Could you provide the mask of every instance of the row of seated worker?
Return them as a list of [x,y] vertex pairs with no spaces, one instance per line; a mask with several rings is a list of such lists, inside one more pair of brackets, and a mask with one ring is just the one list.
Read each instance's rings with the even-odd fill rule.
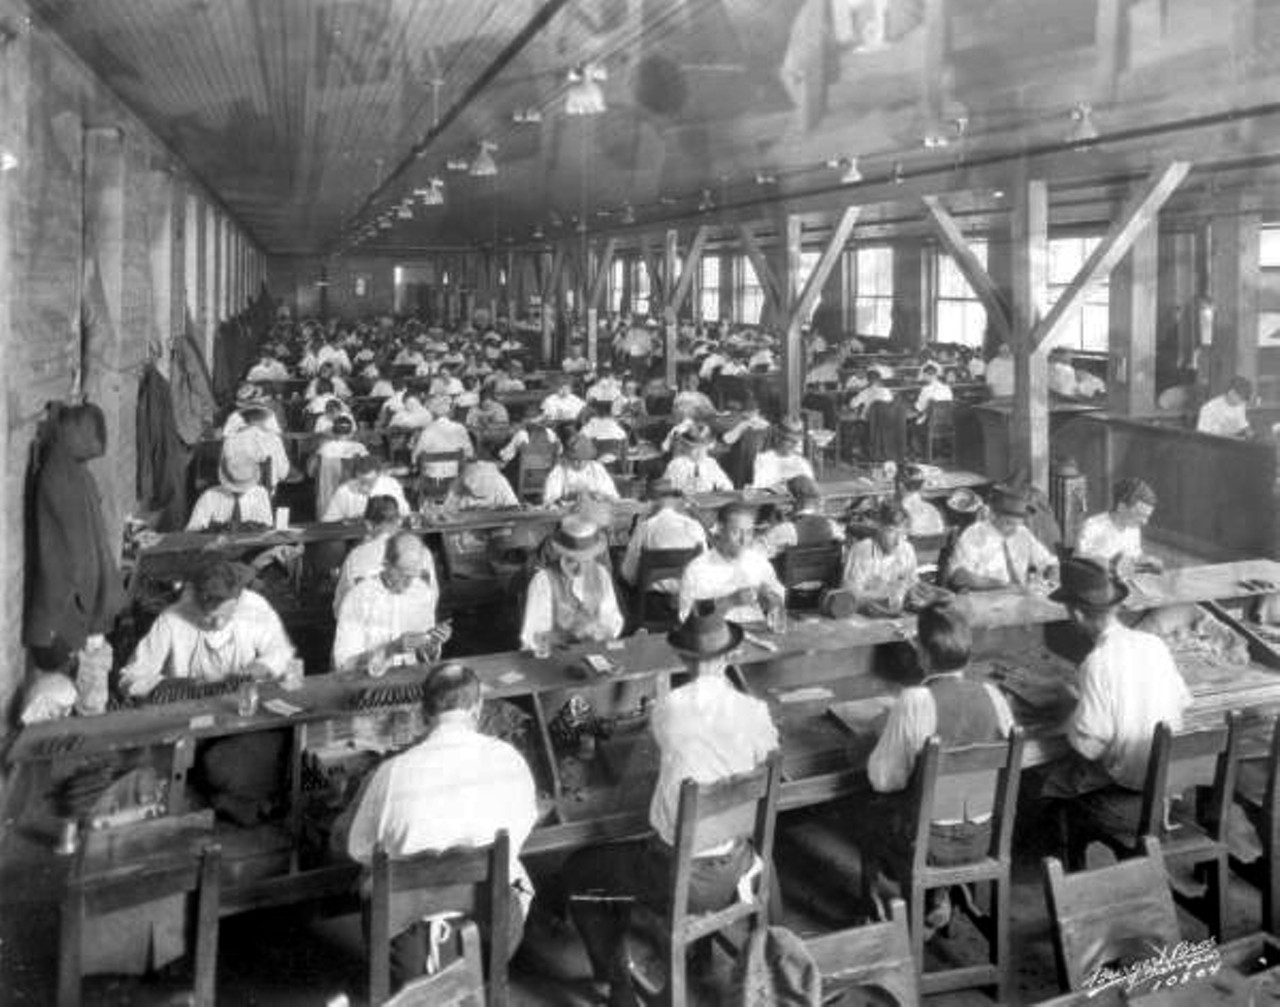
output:
[[[538,879],[539,907],[579,926],[600,979],[616,978],[599,916],[568,905],[569,894],[591,891],[653,899],[666,889],[654,880],[669,873],[679,785],[695,765],[715,764],[702,783],[753,769],[780,745],[769,705],[736,689],[726,667],[747,623],[782,604],[775,578],[760,562],[761,551],[748,542],[750,513],[737,506],[719,515],[710,547],[685,568],[676,595],[682,620],[668,637],[692,677],[658,702],[650,717],[661,760],[649,816],[655,837],[634,844],[577,852],[556,876]],[[367,863],[379,842],[396,857],[471,842],[505,828],[511,840],[521,922],[533,908],[534,885],[517,854],[540,816],[533,774],[518,750],[479,732],[480,683],[464,664],[452,660],[430,673],[423,696],[429,733],[420,743],[381,764],[336,822],[330,840],[338,852]],[[1071,754],[1044,774],[1043,793],[1058,800],[1110,796],[1115,787],[1137,795],[1155,722],[1178,724],[1191,696],[1162,640],[1120,624],[1115,615],[1126,588],[1097,557],[1064,564],[1058,597],[1090,639],[1084,695],[1066,730]],[[275,675],[292,650],[279,622],[227,564],[213,563],[195,573],[182,600],[163,615],[122,671],[128,692],[142,696],[168,675],[212,679],[236,673]],[[905,789],[924,740],[946,721],[951,746],[1006,737],[1015,720],[1000,691],[964,678],[973,636],[963,609],[939,597],[922,602],[917,640],[925,678],[897,698],[867,767],[871,788],[888,795]],[[370,575],[353,582],[340,604],[334,664],[375,674],[400,660],[417,661],[449,647],[434,618],[428,556],[416,536],[389,530],[384,541],[369,540]],[[526,592],[521,637],[531,651],[571,640],[607,640],[622,630],[605,597],[609,585],[600,530],[578,514],[562,519]],[[702,834],[698,853],[707,855],[690,909],[701,911],[725,905],[752,863],[751,851],[731,827],[717,835]],[[990,840],[989,807],[968,807],[963,836],[940,807],[938,832],[959,861],[985,856]],[[1131,497],[1089,521],[1127,541],[1152,506],[1135,485]],[[878,805],[868,825],[890,840],[907,833],[900,810]],[[927,905],[930,929],[944,925],[951,909],[941,892]],[[1007,492],[992,511],[1016,517],[1019,495]],[[1124,718],[1108,717],[1110,699],[1132,698]],[[851,834],[858,843],[876,843],[864,828]],[[990,567],[1009,565],[1007,553]]]

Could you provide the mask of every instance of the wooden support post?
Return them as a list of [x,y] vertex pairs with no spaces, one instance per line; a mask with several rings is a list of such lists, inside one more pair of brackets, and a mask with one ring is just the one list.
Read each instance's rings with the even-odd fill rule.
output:
[[[663,317],[665,354],[665,374],[668,386],[674,389],[677,384],[677,329],[675,313],[664,297]],[[665,232],[663,250],[663,260],[664,290],[669,287],[677,269],[678,247],[678,232],[674,229],[669,229]]]
[[542,280],[541,294],[542,364],[544,368],[548,367],[554,355],[554,338],[555,316],[558,309],[558,295],[565,257],[563,244],[557,244]]
[[649,288],[650,314],[656,317],[657,313],[653,309],[654,304],[665,304],[666,298],[665,294],[666,286],[663,271],[663,263],[658,257],[647,236],[641,240],[640,252],[649,280]]
[[923,200],[928,220],[943,249],[949,254],[986,310],[989,324],[994,328],[1000,342],[1012,342],[1009,307],[997,284],[969,246],[955,221],[942,205],[937,196],[924,196]]
[[1044,180],[1025,180],[1018,183],[1012,220],[1012,320],[1016,383],[1010,440],[1011,454],[1007,471],[986,473],[992,478],[1003,479],[1018,471],[1024,472],[1032,484],[1047,491],[1049,462],[1047,369],[1043,360],[1035,354],[1031,336],[1041,317],[1048,298],[1048,186]]
[[845,247],[860,214],[860,206],[849,206],[844,208],[818,261],[795,301],[789,314],[784,344],[785,408],[787,416],[797,418],[800,414],[804,376],[804,356],[801,328],[813,310],[824,286]]
[[1108,383],[1108,404],[1111,411],[1126,415],[1142,415],[1150,413],[1155,407],[1155,375],[1157,320],[1158,254],[1159,236],[1157,227],[1151,225],[1137,236],[1129,252],[1111,274],[1109,307],[1111,340],[1110,351],[1111,364]]
[[1227,201],[1222,212],[1216,213],[1210,224],[1210,293],[1214,306],[1213,339],[1208,378],[1212,394],[1221,394],[1234,376],[1242,376],[1253,382],[1257,380],[1258,294],[1261,278],[1259,250],[1261,218],[1254,198],[1236,196]]

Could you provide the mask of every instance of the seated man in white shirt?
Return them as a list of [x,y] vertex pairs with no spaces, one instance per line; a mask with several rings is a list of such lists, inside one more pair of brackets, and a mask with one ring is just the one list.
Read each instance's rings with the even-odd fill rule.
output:
[[[713,612],[697,612],[666,637],[695,678],[657,701],[650,724],[660,756],[659,772],[649,810],[653,837],[585,849],[572,855],[562,870],[562,895],[556,907],[566,910],[584,940],[597,981],[624,984],[629,970],[624,944],[605,903],[592,903],[590,895],[633,897],[661,915],[669,895],[680,788],[686,778],[704,784],[757,769],[778,747],[778,733],[765,702],[737,691],[726,677],[729,654],[742,642],[743,630]],[[688,891],[688,910],[695,915],[724,908],[738,898],[738,887],[757,858],[750,842],[754,818],[751,808],[738,808],[701,818]],[[611,991],[615,997],[623,993],[619,985]]]
[[363,517],[369,500],[372,496],[387,495],[396,500],[402,516],[407,516],[410,510],[401,485],[394,477],[383,473],[381,461],[370,455],[356,457],[352,464],[353,476],[335,490],[321,519],[325,522],[356,520]]
[[568,356],[562,360],[562,370],[566,375],[589,374],[593,369],[591,361],[585,356],[582,344],[574,342],[570,345]]
[[[705,550],[707,543],[706,531],[702,524],[683,510],[684,494],[679,487],[664,477],[653,482],[649,496],[656,501],[656,508],[651,515],[637,524],[629,540],[620,571],[622,579],[629,584],[636,586],[642,552],[647,551],[681,549],[694,549]],[[671,580],[654,584],[652,590],[669,595],[677,595],[680,582]]]
[[677,419],[703,420],[715,413],[715,408],[709,397],[699,390],[699,380],[696,374],[691,373],[686,376],[683,382],[683,389],[674,398],[672,404],[672,416]]
[[682,492],[689,494],[732,491],[733,483],[716,460],[709,453],[712,437],[706,427],[696,423],[692,428],[681,432],[673,441],[674,456],[667,466],[662,477]]
[[1251,383],[1246,378],[1238,376],[1232,379],[1225,393],[1206,401],[1198,413],[1196,431],[1226,437],[1247,436],[1251,430],[1247,410],[1253,391]]
[[[370,865],[375,847],[381,843],[393,859],[421,853],[490,843],[499,831],[507,831],[511,857],[512,917],[507,950],[514,953],[519,944],[534,889],[518,856],[538,817],[535,782],[523,756],[507,742],[481,734],[478,729],[482,703],[481,684],[472,669],[452,662],[431,671],[424,684],[423,716],[429,732],[423,741],[382,763],[364,784],[358,797],[335,825],[332,842],[361,864]],[[423,973],[431,953],[431,927],[423,916],[440,910],[438,891],[430,904],[421,892],[392,897],[392,981],[394,987]],[[488,936],[488,906],[463,897],[463,901],[443,908],[464,910]]]
[[1142,545],[1142,528],[1147,524],[1157,504],[1155,491],[1142,479],[1126,478],[1116,484],[1113,494],[1113,506],[1110,511],[1090,516],[1081,526],[1075,550],[1076,556],[1093,558],[1113,569],[1123,578],[1141,571],[1159,572],[1164,567],[1158,558],[1144,555]]
[[996,398],[1012,397],[1015,389],[1015,372],[1013,354],[1007,343],[1001,343],[996,354],[986,365],[984,377],[992,396]]
[[[341,607],[342,600],[354,585],[363,580],[380,574],[384,565],[386,544],[391,535],[400,530],[403,519],[395,498],[386,495],[370,497],[365,514],[366,533],[364,539],[352,548],[343,561],[334,593],[333,610],[335,619]],[[428,550],[427,558],[432,570],[429,580],[434,580],[434,562]]]
[[432,659],[448,636],[447,625],[436,627],[436,610],[439,598],[439,587],[427,547],[415,534],[401,531],[387,538],[381,575],[358,581],[346,594],[339,609],[332,653],[333,669],[340,672],[365,671],[374,677],[381,676],[388,666],[417,663],[424,658]]
[[612,476],[598,460],[595,445],[590,439],[579,434],[572,439],[568,448],[548,474],[544,489],[544,503],[549,505],[563,500],[569,501],[583,497],[602,499],[618,499],[619,495]]
[[474,447],[466,427],[451,418],[452,404],[446,396],[433,396],[427,404],[434,420],[422,428],[414,443],[412,454],[415,467],[427,478],[440,480],[454,478],[460,469],[457,460],[426,460],[423,455],[458,453],[464,459],[474,457]]
[[474,458],[464,462],[457,478],[446,495],[443,506],[446,511],[506,508],[519,506],[519,501],[510,484],[494,462],[486,459]]
[[219,530],[223,529],[236,530],[248,526],[271,527],[274,523],[274,514],[269,494],[259,481],[261,471],[259,463],[249,455],[234,450],[229,454],[224,451],[219,468],[219,484],[206,489],[197,500],[186,526],[187,531]]
[[599,558],[607,547],[607,538],[595,523],[580,515],[572,514],[564,516],[546,546],[551,558],[549,565],[535,572],[528,586],[520,638],[522,648],[539,652],[550,646],[583,641],[602,641],[616,639],[621,635],[624,623],[617,602],[610,570]]
[[225,560],[214,560],[201,567],[184,589],[180,599],[163,611],[140,642],[128,664],[121,670],[121,685],[129,696],[146,696],[164,678],[182,678],[202,682],[217,682],[233,676],[246,675],[256,679],[283,679],[294,652],[279,616],[264,597],[246,588],[247,570]]
[[917,559],[915,551],[906,534],[907,514],[895,500],[882,501],[877,513],[875,534],[854,543],[849,552],[843,573],[843,586],[853,597],[857,610],[866,615],[876,617],[895,617],[901,614],[907,597],[917,583]]
[[729,621],[740,623],[758,623],[785,604],[785,591],[765,552],[753,543],[755,519],[754,507],[740,502],[732,502],[720,507],[712,537],[713,549],[695,558],[686,568],[680,584],[679,611],[681,619],[688,617],[698,601],[715,602]]
[[[948,749],[1006,739],[1014,723],[1009,705],[997,687],[965,678],[972,647],[972,632],[962,607],[945,601],[930,604],[920,611],[917,624],[919,661],[925,677],[920,685],[906,688],[898,696],[867,765],[867,776],[876,796],[860,799],[844,821],[864,858],[878,864],[884,873],[876,884],[878,894],[902,877],[916,824],[905,793],[919,755],[929,738],[936,735]],[[929,840],[929,864],[948,866],[972,862],[985,856],[991,843],[991,804],[941,789],[935,794]],[[951,919],[947,888],[927,892],[926,935]]]
[[951,402],[954,398],[952,388],[941,379],[937,365],[930,363],[921,368],[921,376],[926,380],[915,399],[913,421],[922,425],[927,419],[930,407],[935,402]]
[[569,422],[577,422],[587,403],[572,392],[570,379],[562,377],[557,380],[552,394],[545,398],[541,404],[541,415],[550,423]]
[[1007,487],[996,486],[992,494],[989,519],[978,519],[959,536],[950,562],[949,587],[959,591],[978,591],[1027,586],[1037,580],[1051,580],[1057,569],[1057,560],[1031,532],[1026,523],[1030,506],[1024,494]]
[[811,479],[815,478],[811,463],[800,453],[804,437],[803,428],[797,422],[785,420],[776,428],[777,445],[774,449],[761,452],[756,456],[752,488],[784,492],[788,481],[797,476],[805,476]]
[[1062,586],[1049,597],[1065,605],[1074,623],[1094,644],[1079,670],[1079,700],[1068,723],[1067,738],[1071,753],[1048,768],[1041,793],[1043,797],[1072,799],[1071,812],[1111,823],[1136,817],[1138,796],[1145,779],[1151,740],[1157,723],[1166,722],[1175,731],[1181,728],[1183,715],[1192,697],[1165,643],[1156,635],[1127,628],[1117,617],[1118,608],[1130,591],[1096,560],[1074,558],[1063,562]]

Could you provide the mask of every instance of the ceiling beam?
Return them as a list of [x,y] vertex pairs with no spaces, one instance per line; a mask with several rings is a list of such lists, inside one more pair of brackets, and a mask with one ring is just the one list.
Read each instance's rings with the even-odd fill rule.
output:
[[1110,272],[1124,258],[1139,233],[1154,222],[1161,208],[1186,176],[1191,167],[1188,161],[1176,161],[1155,172],[1127,204],[1106,236],[1082,266],[1072,281],[1030,334],[1030,349],[1040,354],[1070,312],[1080,304],[1087,290]]
[[952,258],[986,310],[988,319],[996,328],[1001,342],[1011,342],[1011,326],[1008,306],[997,285],[992,279],[967,242],[954,219],[943,207],[938,197],[925,195],[922,200],[934,232],[944,249]]

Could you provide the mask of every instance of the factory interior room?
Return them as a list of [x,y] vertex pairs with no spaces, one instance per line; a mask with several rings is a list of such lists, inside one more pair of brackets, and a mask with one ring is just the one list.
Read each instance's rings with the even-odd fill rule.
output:
[[163,1005],[294,1007],[854,1007],[858,1005],[1260,1005],[1280,998],[1280,2],[1251,0],[0,0],[0,480],[0,1007]]

